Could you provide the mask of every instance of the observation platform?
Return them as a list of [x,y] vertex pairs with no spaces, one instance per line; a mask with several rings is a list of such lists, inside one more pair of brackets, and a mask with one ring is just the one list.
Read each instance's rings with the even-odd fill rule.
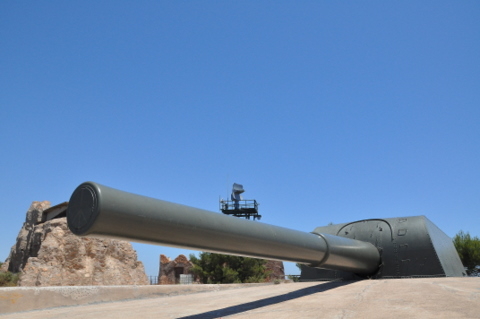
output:
[[256,200],[240,200],[236,201],[226,200],[220,200],[220,209],[223,214],[230,215],[237,217],[242,217],[250,220],[250,218],[256,219],[260,220],[262,216],[258,212],[258,204]]

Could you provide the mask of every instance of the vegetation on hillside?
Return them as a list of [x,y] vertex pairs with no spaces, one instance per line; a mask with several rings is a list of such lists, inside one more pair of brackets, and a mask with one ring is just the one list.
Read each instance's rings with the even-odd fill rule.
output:
[[480,275],[480,240],[477,236],[473,237],[468,233],[461,231],[456,234],[453,240],[455,247],[464,266],[469,276],[476,276]]
[[243,283],[264,282],[269,275],[265,268],[266,261],[261,259],[234,256],[211,253],[201,252],[198,258],[193,254],[190,255],[190,260],[193,264],[192,272],[197,276],[202,283],[207,284]]
[[[15,274],[8,271],[6,272],[0,271],[0,287],[12,287],[17,286],[17,283],[19,279],[19,274]],[[3,263],[0,262],[0,267],[1,267]]]

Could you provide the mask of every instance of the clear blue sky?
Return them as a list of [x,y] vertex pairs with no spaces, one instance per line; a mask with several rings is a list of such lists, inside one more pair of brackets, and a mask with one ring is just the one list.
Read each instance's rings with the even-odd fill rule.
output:
[[[226,197],[233,181],[245,185],[244,197],[259,200],[263,222],[309,232],[317,226],[365,219],[425,215],[452,238],[460,229],[480,236],[480,1],[46,1],[1,1],[0,6],[0,200],[0,261],[7,257],[32,201],[50,200],[54,205],[68,200],[75,187],[88,180],[127,191],[218,212],[218,196]],[[157,275],[159,254],[163,253],[173,258],[183,251],[160,246],[133,244],[149,275]],[[299,273],[293,264],[287,264],[287,273]]]

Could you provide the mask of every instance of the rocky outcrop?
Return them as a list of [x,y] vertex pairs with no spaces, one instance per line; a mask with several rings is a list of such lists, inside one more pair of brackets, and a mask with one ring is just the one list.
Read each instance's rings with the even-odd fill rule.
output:
[[38,240],[35,240],[31,237],[34,236],[34,229],[35,225],[41,223],[43,211],[51,206],[49,201],[38,202],[34,201],[28,210],[26,216],[26,220],[17,237],[16,244],[11,249],[10,255],[2,266],[2,270],[7,270],[16,273],[20,272],[26,264],[29,257],[37,254],[39,249]]
[[137,258],[137,254],[129,242],[110,239],[87,238],[75,236],[68,228],[66,217],[56,218],[43,222],[45,218],[45,210],[50,206],[50,202],[34,202],[28,211],[26,220],[18,235],[16,244],[12,247],[10,255],[1,269],[21,273],[19,286],[72,286],[95,285],[144,285],[149,284],[143,265]]
[[285,275],[283,261],[267,260],[265,266],[266,271],[269,275],[267,281],[272,281],[276,279],[280,279],[281,280],[285,279]]

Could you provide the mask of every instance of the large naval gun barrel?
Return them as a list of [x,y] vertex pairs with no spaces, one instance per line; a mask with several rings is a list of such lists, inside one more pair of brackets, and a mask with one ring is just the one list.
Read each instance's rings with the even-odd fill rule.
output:
[[379,250],[372,243],[323,233],[309,233],[242,219],[126,192],[118,190],[92,182],[86,182],[77,187],[70,198],[67,211],[68,226],[73,233],[80,236],[106,237],[167,246],[244,256],[295,262],[318,268],[347,272],[362,276],[369,276],[377,273],[380,263]]

